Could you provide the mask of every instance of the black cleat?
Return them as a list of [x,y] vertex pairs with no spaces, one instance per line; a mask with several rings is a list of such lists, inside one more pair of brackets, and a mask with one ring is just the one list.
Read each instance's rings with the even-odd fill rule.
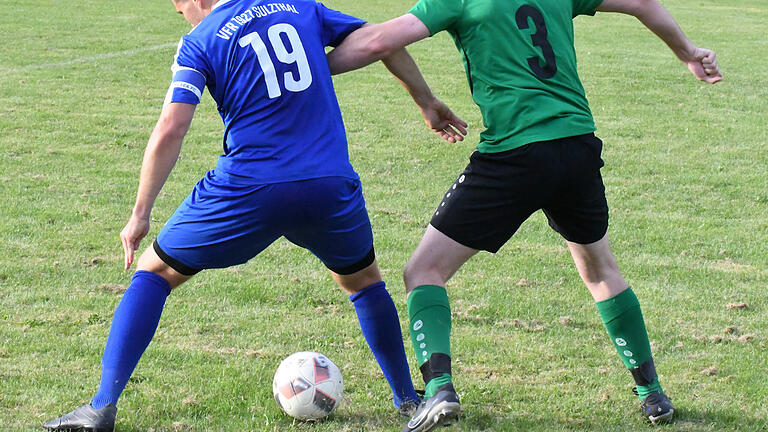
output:
[[107,405],[101,409],[95,409],[89,404],[78,407],[73,411],[58,418],[46,422],[43,426],[45,429],[55,431],[88,432],[113,432],[117,409],[115,405],[111,404]]
[[404,432],[426,432],[431,431],[442,425],[446,425],[457,418],[461,411],[459,399],[451,382],[440,387],[434,396],[421,402],[410,420],[401,431]]
[[669,398],[664,394],[660,392],[652,392],[645,397],[641,404],[641,409],[643,413],[650,421],[653,424],[665,423],[670,422],[674,413],[674,408]]

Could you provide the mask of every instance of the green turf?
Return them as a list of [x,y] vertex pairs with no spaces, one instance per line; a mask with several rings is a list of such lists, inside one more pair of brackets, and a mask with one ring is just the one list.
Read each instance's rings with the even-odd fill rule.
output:
[[[764,1],[678,0],[667,5],[693,40],[717,51],[726,80],[712,87],[695,81],[666,47],[632,18],[605,14],[575,20],[581,75],[605,146],[603,171],[611,212],[611,237],[621,269],[641,299],[663,384],[680,412],[669,431],[768,431],[766,329],[768,325],[768,191],[766,39],[768,12]],[[143,149],[160,109],[168,82],[175,43],[189,28],[168,2],[6,1],[0,20],[0,261],[0,430],[27,430],[88,400],[98,385],[100,358],[113,312],[128,281],[118,235],[132,207]],[[157,334],[121,398],[118,431],[392,431],[403,425],[391,405],[385,382],[358,329],[353,307],[311,254],[280,240],[246,266],[203,273],[170,297]],[[495,257],[484,253],[467,264],[448,285],[454,311],[454,374],[466,415],[454,431],[647,431],[631,392],[631,381],[610,344],[590,297],[579,281],[563,243],[537,213]],[[401,271],[445,189],[465,165],[483,124],[471,101],[458,53],[445,34],[414,45],[411,50],[436,93],[471,124],[469,140],[459,144],[442,143],[427,130],[408,97],[380,64],[335,79],[349,137],[352,161],[363,180],[380,263],[402,318],[406,319]],[[329,420],[316,424],[295,423],[279,411],[271,396],[271,376],[282,358],[300,349],[321,351],[341,366],[347,391],[341,407]],[[221,123],[209,96],[204,97],[176,168],[156,204],[150,240],[220,152]],[[372,2],[329,0],[327,5],[378,22],[409,9],[408,1]]]

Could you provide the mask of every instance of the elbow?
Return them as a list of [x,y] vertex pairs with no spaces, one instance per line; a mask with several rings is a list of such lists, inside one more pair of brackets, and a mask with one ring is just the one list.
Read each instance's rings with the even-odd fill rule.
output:
[[182,103],[175,103],[167,109],[164,109],[158,122],[158,128],[163,134],[173,136],[184,136],[188,130],[191,122],[193,113],[197,105]]
[[157,134],[158,142],[164,143],[180,141],[182,140],[186,133],[186,129],[185,129],[183,124],[173,123],[167,123],[157,130]]
[[604,0],[602,4],[596,10],[608,12],[615,12],[633,16],[642,20],[642,17],[646,16],[658,7],[659,4],[657,0]]
[[163,147],[169,145],[175,145],[175,143],[181,142],[186,134],[189,125],[176,118],[163,117],[153,132],[153,140],[157,146]]
[[628,9],[628,14],[636,17],[640,18],[644,16],[658,5],[658,0],[630,0],[627,5]]
[[389,56],[395,52],[397,47],[396,47],[380,33],[377,32],[371,36],[366,45],[366,56],[370,59],[374,61],[380,60]]

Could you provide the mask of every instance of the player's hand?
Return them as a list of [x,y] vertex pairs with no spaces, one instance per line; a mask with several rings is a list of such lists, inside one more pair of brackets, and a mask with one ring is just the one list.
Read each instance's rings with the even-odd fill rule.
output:
[[124,251],[124,266],[125,270],[129,269],[134,260],[134,253],[138,248],[142,239],[148,234],[150,225],[149,219],[140,217],[132,216],[121,232],[120,236]]
[[710,50],[696,47],[688,58],[683,60],[689,69],[699,80],[714,84],[715,83],[721,81],[723,78],[719,70],[715,53]]
[[419,107],[427,125],[430,129],[443,139],[452,143],[459,141],[463,141],[464,137],[467,133],[467,128],[468,124],[463,120],[455,115],[443,102],[434,97],[429,103]]

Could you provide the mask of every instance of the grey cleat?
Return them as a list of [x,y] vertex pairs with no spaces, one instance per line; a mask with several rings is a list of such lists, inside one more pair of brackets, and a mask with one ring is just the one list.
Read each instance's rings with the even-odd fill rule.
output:
[[431,431],[442,425],[446,425],[460,416],[461,408],[459,399],[451,382],[440,387],[434,396],[421,402],[410,420],[401,431],[404,432],[426,432]]
[[45,429],[55,431],[88,432],[113,432],[117,409],[115,405],[111,404],[107,405],[101,409],[94,409],[90,403],[79,407],[71,412],[60,417],[46,422],[43,426]]

